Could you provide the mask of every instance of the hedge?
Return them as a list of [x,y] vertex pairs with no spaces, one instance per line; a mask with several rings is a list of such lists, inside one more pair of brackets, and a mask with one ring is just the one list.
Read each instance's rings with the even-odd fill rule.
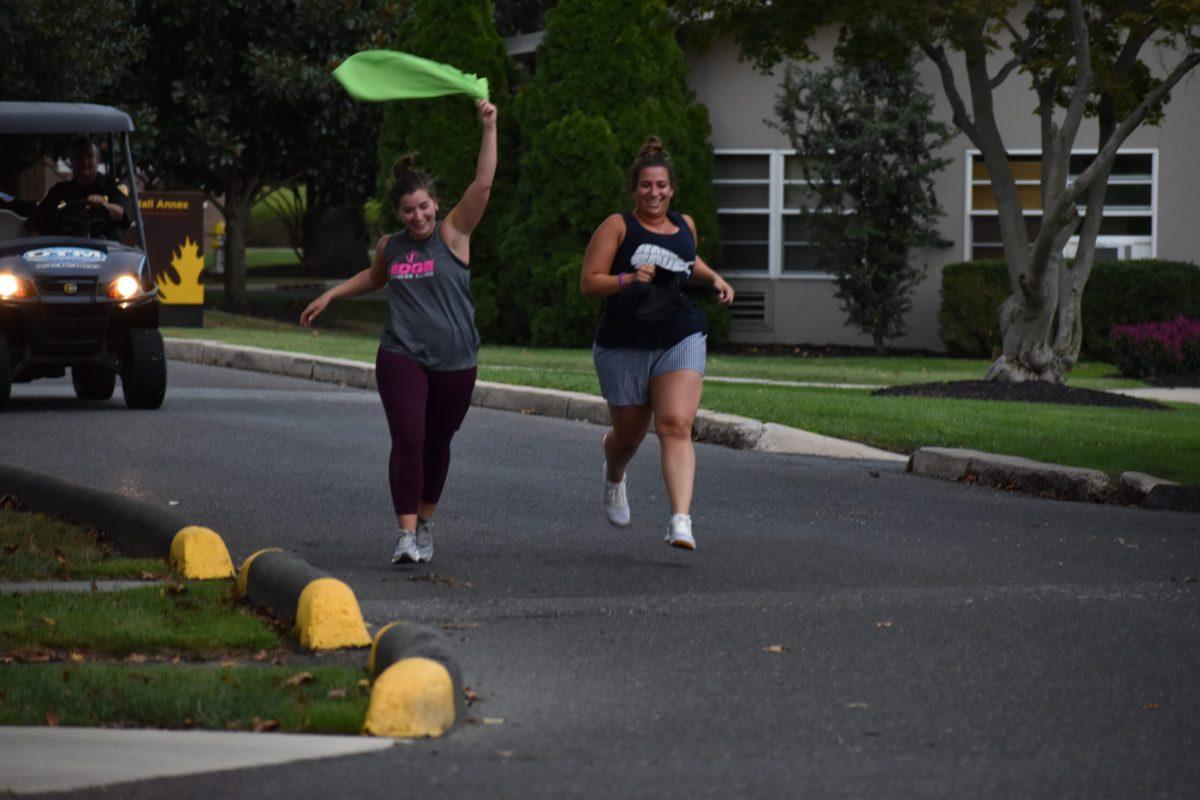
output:
[[[1194,263],[1147,259],[1124,261],[1097,261],[1083,293],[1083,355],[1107,360],[1114,357],[1109,337],[1114,325],[1169,320],[1182,316],[1193,318],[1200,317],[1200,268]],[[1002,344],[997,314],[998,308],[1010,292],[1006,263],[998,259],[950,264],[944,268],[939,315],[940,336],[950,354],[989,358]]]

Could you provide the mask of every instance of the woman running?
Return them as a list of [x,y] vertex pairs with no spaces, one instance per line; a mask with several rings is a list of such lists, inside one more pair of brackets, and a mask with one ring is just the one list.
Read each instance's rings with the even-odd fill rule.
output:
[[497,164],[497,111],[495,105],[481,99],[478,104],[482,135],[475,177],[455,207],[442,220],[437,217],[439,205],[432,179],[414,166],[413,156],[404,156],[396,162],[387,196],[405,230],[379,239],[371,266],[321,295],[303,311],[299,323],[308,327],[332,300],[369,293],[387,285],[389,316],[384,325],[376,362],[376,382],[388,421],[392,443],[389,464],[390,491],[399,529],[391,563],[431,561],[434,547],[432,519],[444,485],[450,461],[450,443],[468,411],[475,382],[479,336],[474,323],[474,304],[469,289],[470,236],[483,218]]
[[677,184],[675,169],[657,136],[649,138],[630,169],[629,182],[635,210],[609,216],[595,232],[587,248],[581,271],[581,292],[606,298],[603,313],[595,335],[594,361],[603,394],[609,405],[612,426],[602,440],[604,455],[604,502],[607,519],[616,527],[630,525],[625,469],[641,444],[653,416],[661,448],[661,466],[671,512],[665,541],[674,547],[695,550],[690,514],[695,472],[695,454],[691,437],[693,421],[699,408],[705,364],[707,324],[703,311],[681,291],[685,279],[713,286],[722,305],[732,304],[734,289],[696,254],[696,227],[691,217],[669,210]]

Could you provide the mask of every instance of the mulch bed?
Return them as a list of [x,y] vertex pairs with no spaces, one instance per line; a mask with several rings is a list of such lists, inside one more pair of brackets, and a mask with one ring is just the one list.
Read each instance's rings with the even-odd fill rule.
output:
[[1073,405],[1086,405],[1171,411],[1169,406],[1149,400],[1114,393],[1083,388],[1075,388],[1043,381],[1029,381],[1021,383],[1006,383],[978,380],[943,382],[889,386],[875,391],[872,395],[895,396],[913,396],[958,399],[1043,403]]

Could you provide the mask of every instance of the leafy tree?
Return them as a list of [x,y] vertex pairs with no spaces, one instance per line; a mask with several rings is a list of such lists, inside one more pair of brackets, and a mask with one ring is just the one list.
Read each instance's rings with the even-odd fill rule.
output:
[[[491,0],[415,0],[395,35],[395,48],[450,65],[488,79],[490,100],[499,107],[499,161],[490,208],[471,240],[472,292],[476,302],[476,322],[485,340],[501,337],[502,318],[496,298],[496,284],[503,267],[497,254],[502,222],[501,204],[515,181],[516,162],[512,157],[515,125],[506,112],[512,66],[503,41],[495,29]],[[389,229],[398,223],[382,197],[396,157],[407,152],[418,152],[421,163],[435,178],[443,213],[448,212],[474,178],[480,139],[480,126],[474,102],[462,95],[386,104],[378,148],[380,198]]]
[[[516,114],[522,132],[521,172],[502,250],[515,296],[520,297],[527,327],[538,310],[566,304],[572,316],[579,308],[577,280],[565,281],[561,267],[583,252],[593,230],[608,213],[618,210],[624,170],[650,133],[662,138],[676,165],[680,181],[674,206],[696,218],[702,255],[715,253],[717,233],[707,110],[697,103],[687,86],[682,52],[676,41],[674,24],[661,0],[560,0],[547,14],[545,33],[534,75],[518,96]],[[547,341],[549,311],[543,313],[538,341]],[[564,340],[576,341],[577,319],[564,332]],[[570,146],[563,134],[568,129],[577,131],[581,140]],[[563,201],[553,204],[540,201],[548,192]],[[532,334],[524,327],[515,333],[523,338]],[[602,156],[608,167],[596,163]]]
[[[1200,2],[1189,0],[1037,0],[1019,5],[1012,0],[903,0],[850,0],[840,4],[756,3],[749,0],[689,0],[688,10],[708,14],[706,25],[734,31],[744,53],[766,68],[785,57],[810,58],[808,43],[821,25],[841,25],[841,51],[854,58],[895,56],[897,47],[917,46],[936,67],[957,128],[982,152],[996,198],[1011,290],[1000,311],[1004,353],[989,369],[990,378],[1012,381],[1030,379],[1063,380],[1078,358],[1082,337],[1080,301],[1093,264],[1108,179],[1119,148],[1141,123],[1157,124],[1162,118],[1172,90],[1200,64]],[[1036,236],[1029,236],[995,109],[993,93],[1018,71],[1028,76],[1040,129],[1042,223]],[[1070,159],[1085,116],[1097,119],[1096,157],[1069,185]],[[1061,252],[1072,235],[1080,236],[1075,258],[1067,264]],[[960,59],[965,69],[965,97],[952,61]]]
[[283,0],[232,0],[220,3],[179,3],[166,0],[140,0],[135,21],[146,29],[148,38],[135,74],[154,78],[129,82],[144,140],[141,161],[151,180],[161,185],[202,189],[226,218],[225,303],[236,309],[246,306],[244,245],[250,207],[273,187],[291,185],[309,176],[322,192],[322,181],[335,181],[339,170],[356,170],[355,131],[368,130],[370,110],[344,100],[329,74],[341,59],[355,51],[382,44],[382,30],[395,9],[383,0],[314,0],[300,4]]
[[0,75],[4,76],[4,97],[9,100],[121,103],[121,83],[143,43],[143,30],[134,23],[132,4],[118,0],[100,0],[81,4],[73,0],[7,0],[0,17]]
[[839,58],[831,68],[821,71],[788,68],[776,105],[777,118],[797,151],[800,166],[814,196],[804,215],[818,264],[836,275],[836,295],[851,324],[872,337],[876,352],[886,353],[886,340],[902,335],[914,287],[924,276],[926,267],[910,263],[909,248],[920,246],[946,246],[935,226],[942,213],[934,193],[934,176],[950,162],[930,155],[949,139],[949,127],[931,120],[932,98],[921,90],[910,59],[898,68],[877,61],[858,66]]

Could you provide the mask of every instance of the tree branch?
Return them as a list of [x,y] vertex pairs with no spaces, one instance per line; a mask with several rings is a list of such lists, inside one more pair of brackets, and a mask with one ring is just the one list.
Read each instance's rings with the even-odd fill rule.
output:
[[953,123],[974,143],[979,147],[978,131],[958,90],[954,74],[943,46],[939,45],[935,47],[927,41],[923,40],[918,44],[929,59],[937,66],[942,79],[945,94],[951,106]]
[[1063,193],[1045,215],[1044,222],[1061,217],[1078,204],[1079,199],[1099,176],[1107,173],[1121,145],[1146,117],[1151,109],[1193,69],[1200,64],[1200,52],[1192,52],[1179,63],[1160,84],[1153,90],[1117,125],[1112,134],[1088,167]]

